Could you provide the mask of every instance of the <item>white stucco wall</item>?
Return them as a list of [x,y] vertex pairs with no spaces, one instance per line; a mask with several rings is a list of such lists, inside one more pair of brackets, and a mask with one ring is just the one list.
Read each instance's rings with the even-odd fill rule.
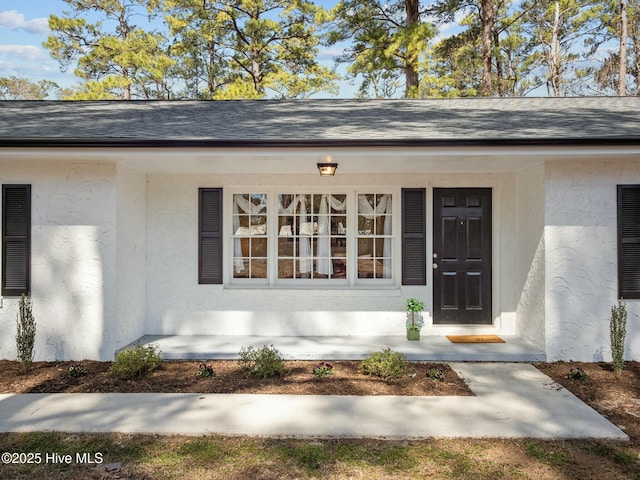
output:
[[[34,313],[37,326],[35,352],[35,360],[61,360],[91,358],[103,358],[110,349],[109,339],[113,337],[115,310],[115,228],[116,222],[114,177],[115,166],[108,164],[58,163],[35,163],[21,158],[20,162],[0,160],[0,183],[26,183],[32,185],[32,293]],[[16,358],[15,342],[17,298],[3,298],[0,310],[0,328],[3,334],[0,340],[0,358]]]
[[[617,219],[616,184],[640,183],[640,170],[638,162],[608,159],[607,161],[570,162],[547,163],[545,175],[545,206],[546,216],[545,239],[546,300],[545,304],[547,356],[551,360],[611,361],[609,330],[610,309],[617,301],[617,249],[616,226]],[[628,359],[640,360],[640,301],[629,300],[627,304],[629,314],[626,355]]]
[[[512,280],[515,275],[515,213],[511,206],[515,204],[514,175],[494,174],[338,175],[329,181],[316,175],[151,175],[147,184],[147,271],[146,334],[185,334],[224,335],[243,334],[266,335],[354,335],[403,334],[405,321],[404,307],[406,298],[417,297],[424,299],[427,305],[424,334],[444,334],[451,331],[459,331],[459,327],[431,327],[430,313],[432,301],[430,276],[426,287],[411,287],[390,286],[385,288],[327,289],[283,288],[246,288],[217,285],[198,285],[197,265],[198,187],[223,187],[225,192],[240,188],[246,192],[260,191],[260,187],[305,188],[317,190],[341,188],[364,191],[368,188],[391,188],[399,192],[401,187],[428,187],[428,224],[432,219],[431,187],[494,187],[494,286],[494,325],[484,330],[515,334],[515,310],[517,302]],[[224,233],[225,241],[230,244],[229,228]],[[428,272],[431,267],[431,256],[428,252]],[[396,217],[399,222],[399,208]]]
[[145,334],[146,262],[146,174],[118,164],[116,178],[116,275],[115,279],[116,310],[112,328],[108,329],[109,334],[105,341],[102,356],[109,358],[113,357],[115,351],[127,345],[132,341]]
[[541,163],[518,172],[516,189],[517,195],[516,209],[517,215],[517,277],[514,283],[517,293],[517,332],[518,336],[541,349],[545,349],[545,253],[544,230],[545,212],[544,197],[544,164]]

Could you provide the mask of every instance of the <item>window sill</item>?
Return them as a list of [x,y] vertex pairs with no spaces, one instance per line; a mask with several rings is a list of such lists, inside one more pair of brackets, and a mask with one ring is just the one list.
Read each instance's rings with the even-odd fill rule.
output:
[[278,285],[274,286],[253,284],[255,285],[224,285],[223,292],[231,294],[260,291],[281,293],[294,292],[296,296],[303,296],[316,297],[321,296],[325,297],[330,296],[340,297],[351,296],[376,296],[382,294],[389,296],[401,296],[401,288],[395,285],[366,285],[348,286],[342,285],[330,286],[324,285],[320,286],[316,285]]

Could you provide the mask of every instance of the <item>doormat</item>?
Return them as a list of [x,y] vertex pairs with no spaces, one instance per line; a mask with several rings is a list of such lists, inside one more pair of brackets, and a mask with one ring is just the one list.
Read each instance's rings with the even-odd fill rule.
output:
[[448,335],[447,338],[453,343],[506,343],[503,339],[496,335]]

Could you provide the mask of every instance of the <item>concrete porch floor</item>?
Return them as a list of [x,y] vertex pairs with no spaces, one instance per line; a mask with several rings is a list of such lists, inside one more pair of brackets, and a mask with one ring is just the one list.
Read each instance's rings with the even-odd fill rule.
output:
[[421,341],[407,341],[404,336],[346,336],[342,337],[320,336],[222,336],[196,335],[146,335],[129,345],[142,345],[155,344],[160,348],[162,358],[168,360],[193,360],[238,359],[240,348],[251,345],[255,347],[273,344],[286,360],[357,360],[364,359],[373,352],[387,348],[402,353],[411,361],[431,361],[454,362],[466,361],[525,362],[546,362],[546,354],[541,350],[515,336],[501,336],[506,343],[453,344],[444,336],[422,336]]

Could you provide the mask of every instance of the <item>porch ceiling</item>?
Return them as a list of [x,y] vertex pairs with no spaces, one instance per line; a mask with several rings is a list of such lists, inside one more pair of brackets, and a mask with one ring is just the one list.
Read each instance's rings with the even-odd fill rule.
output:
[[0,161],[49,163],[74,162],[88,162],[121,164],[141,172],[164,174],[302,174],[317,175],[316,163],[325,161],[328,157],[339,164],[338,175],[430,173],[450,173],[515,172],[540,163],[552,161],[575,160],[585,162],[626,158],[640,161],[640,147],[552,147],[460,148],[342,148],[329,147],[325,148],[272,149],[140,148],[8,148],[0,149]]

